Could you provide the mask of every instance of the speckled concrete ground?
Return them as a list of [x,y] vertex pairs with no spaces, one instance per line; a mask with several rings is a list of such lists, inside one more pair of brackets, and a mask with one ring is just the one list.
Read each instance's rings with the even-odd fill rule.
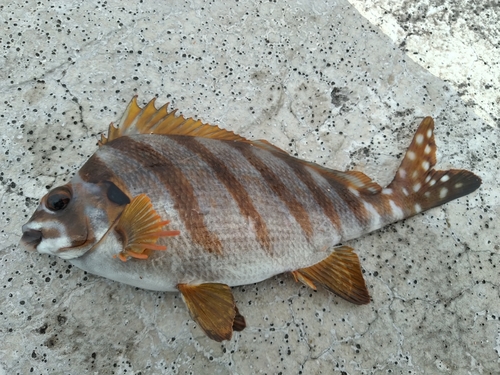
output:
[[[0,118],[2,123],[0,180],[1,184],[0,311],[0,374],[231,374],[277,373],[338,374],[499,374],[500,359],[499,257],[497,227],[500,199],[498,184],[498,67],[498,9],[447,3],[435,9],[418,0],[393,9],[384,3],[352,2],[391,36],[392,41],[345,2],[262,2],[235,1],[230,3],[193,1],[184,5],[115,1],[70,5],[65,1],[0,4],[1,86]],[[48,188],[66,181],[95,150],[97,135],[106,130],[109,122],[117,119],[134,93],[144,102],[157,94],[161,103],[169,101],[186,115],[195,116],[250,137],[266,139],[298,156],[338,169],[360,169],[383,185],[390,181],[422,115],[435,116],[439,166],[471,169],[483,178],[483,187],[473,194],[349,243],[359,253],[373,302],[368,306],[357,307],[323,291],[312,292],[283,274],[256,285],[234,288],[234,295],[249,327],[229,342],[219,343],[208,340],[190,317],[179,295],[144,291],[87,274],[54,257],[29,253],[19,248],[20,229]],[[405,54],[420,56],[424,70]],[[444,75],[447,84],[424,69]]]

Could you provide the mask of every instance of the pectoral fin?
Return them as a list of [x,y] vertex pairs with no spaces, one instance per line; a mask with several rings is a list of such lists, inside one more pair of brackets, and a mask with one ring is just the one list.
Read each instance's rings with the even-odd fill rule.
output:
[[155,250],[166,250],[166,246],[158,245],[157,242],[160,237],[175,236],[181,233],[175,230],[171,231],[165,231],[161,229],[170,222],[168,221],[162,221],[161,218],[154,209],[149,198],[144,193],[137,196],[127,205],[119,219],[115,229],[117,233],[121,236],[123,243],[123,250],[116,256],[123,261],[127,261],[129,257],[140,259],[147,259],[150,251]]
[[231,339],[233,331],[242,331],[246,325],[244,317],[240,315],[235,303],[230,287],[224,284],[208,283],[198,285],[178,284],[177,287],[181,293],[193,319],[197,322],[209,338],[219,342]]
[[332,254],[322,261],[312,266],[294,271],[292,273],[296,280],[300,281],[315,290],[315,283],[320,285],[350,302],[357,304],[366,304],[370,302],[370,298],[362,273],[358,257],[350,247],[344,246],[336,249]]

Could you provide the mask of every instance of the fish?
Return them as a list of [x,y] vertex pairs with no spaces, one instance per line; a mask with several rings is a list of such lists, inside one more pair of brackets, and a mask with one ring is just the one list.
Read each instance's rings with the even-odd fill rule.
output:
[[315,290],[321,287],[359,306],[371,302],[358,256],[345,242],[473,192],[481,186],[481,178],[466,170],[437,170],[433,118],[425,117],[420,124],[392,182],[384,188],[360,171],[338,171],[294,157],[265,140],[249,140],[228,130],[168,111],[168,103],[156,109],[155,98],[142,108],[134,95],[117,126],[110,124],[107,135],[102,134],[96,151],[67,184],[52,189],[43,197],[29,221],[22,226],[21,245],[30,250],[59,257],[90,273],[143,289],[170,292],[180,292],[191,316],[211,340],[229,340],[247,325],[236,304],[230,287],[256,283],[282,273],[291,273],[296,280]]

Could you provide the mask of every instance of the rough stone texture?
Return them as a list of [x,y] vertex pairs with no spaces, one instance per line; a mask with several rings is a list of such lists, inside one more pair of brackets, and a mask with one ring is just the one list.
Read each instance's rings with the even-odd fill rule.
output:
[[[346,374],[498,374],[500,356],[499,260],[497,222],[499,209],[497,129],[487,125],[464,104],[454,88],[415,64],[404,52],[405,46],[394,44],[344,0],[301,2],[201,2],[163,5],[138,2],[111,1],[92,4],[41,0],[0,5],[0,35],[1,141],[0,260],[0,374],[201,374],[259,373]],[[439,167],[469,168],[483,178],[480,191],[349,243],[359,253],[373,302],[368,306],[357,307],[323,291],[312,292],[283,274],[258,284],[233,289],[235,297],[249,327],[231,341],[220,344],[209,340],[192,321],[179,295],[144,291],[87,274],[54,257],[29,253],[19,248],[20,229],[48,189],[68,180],[95,150],[97,135],[119,116],[134,93],[143,103],[156,94],[160,103],[170,101],[186,115],[198,117],[250,137],[266,139],[297,156],[335,168],[362,170],[383,185],[390,181],[422,116],[435,116]],[[440,70],[459,69],[462,61],[450,61],[444,55]],[[484,26],[485,41],[499,36]],[[440,32],[430,27],[433,37],[438,41]],[[483,71],[469,70],[471,80]],[[410,18],[407,23],[416,27],[422,25]],[[475,93],[481,85],[466,89]]]
[[436,2],[425,0],[404,0],[400,1],[382,0],[349,0],[360,12],[364,16],[385,33],[413,60],[432,73],[453,85],[464,102],[489,124],[498,126],[500,122],[500,78],[499,74],[500,64],[500,3],[496,1],[476,1],[472,2],[448,0]]

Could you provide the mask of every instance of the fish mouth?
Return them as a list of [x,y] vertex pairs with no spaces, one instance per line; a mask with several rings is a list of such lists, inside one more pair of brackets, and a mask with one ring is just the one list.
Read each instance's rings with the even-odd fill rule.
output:
[[27,229],[23,228],[23,234],[21,238],[21,244],[26,248],[35,252],[37,247],[43,239],[42,232],[34,229]]
[[21,238],[20,245],[28,251],[36,251],[42,254],[54,255],[64,259],[69,259],[81,256],[92,247],[94,240],[89,230],[87,220],[86,224],[78,228],[80,233],[77,235],[69,235],[67,227],[61,224],[47,223],[42,224],[37,222],[29,222],[22,226],[23,233]]

